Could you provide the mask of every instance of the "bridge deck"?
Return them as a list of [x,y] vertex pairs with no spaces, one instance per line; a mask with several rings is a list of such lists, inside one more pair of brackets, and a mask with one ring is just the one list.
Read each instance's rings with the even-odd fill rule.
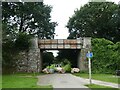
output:
[[39,39],[38,42],[38,47],[41,49],[81,49],[83,45],[83,40],[81,39],[52,39],[54,40],[48,39]]

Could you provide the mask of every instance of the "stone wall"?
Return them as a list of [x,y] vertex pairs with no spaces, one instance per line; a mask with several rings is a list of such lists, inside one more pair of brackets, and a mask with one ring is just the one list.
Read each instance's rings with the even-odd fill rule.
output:
[[83,40],[83,45],[79,54],[78,59],[78,67],[80,70],[81,71],[87,71],[88,69],[88,61],[86,57],[87,52],[91,50],[91,37],[84,37]]
[[[32,44],[28,52],[21,52],[19,56],[20,56],[18,61],[17,64],[17,71],[26,72],[41,72],[42,68],[42,62],[41,53],[42,53],[38,47],[38,39],[36,38],[32,38],[34,39],[31,39]],[[86,53],[89,52],[87,51],[91,49],[91,38],[87,37],[84,37],[83,40],[83,45],[81,49],[81,51],[79,55],[78,62],[78,67],[79,67],[81,71],[86,71],[88,68],[88,62],[86,58]]]
[[86,57],[87,50],[85,49],[81,49],[81,50],[78,57],[78,67],[80,70],[81,71],[87,71],[88,69],[88,61]]
[[40,54],[40,50],[38,49],[31,49],[30,51],[29,49],[28,60],[29,60],[28,63],[28,68],[29,66],[28,72],[40,72],[41,70],[41,63]]
[[17,58],[18,58],[18,61],[16,62],[17,66],[17,71],[20,72],[27,72],[28,68],[28,56],[27,58],[28,54],[28,53],[24,51],[22,52],[20,52]]
[[41,69],[42,60],[41,62],[40,48],[39,50],[37,43],[38,45],[37,40],[37,38],[32,38],[34,39],[31,39],[32,44],[29,50],[30,51],[25,52],[27,51],[24,51],[20,53],[19,54],[19,60],[15,63],[17,63],[17,71],[20,72],[40,72],[42,68]]

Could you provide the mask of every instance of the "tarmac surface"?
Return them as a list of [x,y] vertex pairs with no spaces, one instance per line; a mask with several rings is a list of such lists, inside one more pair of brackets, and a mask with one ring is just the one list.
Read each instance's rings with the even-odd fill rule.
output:
[[[73,74],[46,74],[48,75],[44,75],[38,76],[38,80],[37,85],[45,86],[48,85],[52,85],[54,89],[55,88],[87,88],[84,90],[89,90],[91,89],[87,89],[89,88],[84,85],[89,84],[89,79],[86,79],[72,75]],[[120,86],[117,84],[106,82],[101,81],[97,80],[92,80],[92,83],[95,84],[105,86],[116,88],[117,88]]]

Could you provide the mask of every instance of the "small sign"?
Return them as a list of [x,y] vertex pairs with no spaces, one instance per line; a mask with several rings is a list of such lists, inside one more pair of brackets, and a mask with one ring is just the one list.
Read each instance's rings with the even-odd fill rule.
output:
[[90,58],[93,57],[93,53],[88,53],[87,52],[86,57]]

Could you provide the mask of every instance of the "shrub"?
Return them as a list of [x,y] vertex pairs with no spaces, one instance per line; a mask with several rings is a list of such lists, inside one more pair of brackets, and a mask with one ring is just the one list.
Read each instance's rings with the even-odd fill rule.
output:
[[71,63],[67,64],[62,68],[67,72],[71,72],[71,64],[69,64]]
[[51,64],[52,65],[48,68],[52,69],[55,69],[55,64]]
[[106,39],[102,38],[95,38],[93,39],[92,40],[92,51],[94,55],[93,56],[92,61],[91,59],[92,65],[92,73],[114,73],[115,71],[115,70],[119,69],[120,66],[119,62],[120,64],[120,57],[119,53],[120,49],[119,46],[120,48],[120,42],[118,42],[115,44],[112,42]]

